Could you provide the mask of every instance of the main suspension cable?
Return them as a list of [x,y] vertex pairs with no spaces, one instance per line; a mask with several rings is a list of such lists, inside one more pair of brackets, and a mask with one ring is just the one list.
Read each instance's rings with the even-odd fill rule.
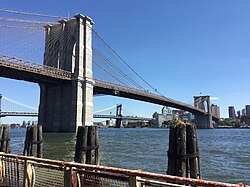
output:
[[34,13],[30,12],[18,11],[14,10],[10,10],[2,8],[1,10],[0,8],[0,12],[12,13],[17,14],[29,15],[34,16],[44,17],[51,18],[55,18],[64,19],[67,17],[57,16],[42,14]]

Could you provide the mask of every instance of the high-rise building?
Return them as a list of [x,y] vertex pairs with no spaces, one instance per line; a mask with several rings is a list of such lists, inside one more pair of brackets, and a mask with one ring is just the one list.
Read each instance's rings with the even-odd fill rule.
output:
[[211,107],[212,115],[217,117],[220,118],[220,107],[218,105],[212,104]]
[[250,105],[247,105],[245,106],[246,110],[246,116],[250,116]]
[[241,110],[237,111],[237,118],[240,119],[241,115],[241,111],[239,111]]
[[228,109],[229,114],[229,118],[234,119],[232,120],[236,119],[236,116],[234,106],[229,106]]
[[242,109],[242,116],[246,116],[246,109]]

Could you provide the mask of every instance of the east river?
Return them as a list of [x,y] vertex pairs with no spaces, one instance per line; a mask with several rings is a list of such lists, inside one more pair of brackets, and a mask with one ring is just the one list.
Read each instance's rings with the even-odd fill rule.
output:
[[[108,128],[100,128],[99,133],[100,155],[101,165],[133,169],[139,169],[145,171],[160,173],[165,174],[167,166],[167,158],[166,153],[168,149],[168,140],[169,130],[167,129],[135,128],[131,129],[124,128],[120,129]],[[201,170],[202,178],[209,180],[233,183],[243,182],[246,184],[250,185],[250,129],[206,129],[202,130],[198,130],[198,140],[200,152]],[[69,161],[73,161],[75,144],[75,134],[71,133],[48,133],[43,135],[44,137],[44,158],[48,158]],[[23,148],[23,144],[25,137],[25,129],[11,129],[11,152],[15,154],[22,154]]]

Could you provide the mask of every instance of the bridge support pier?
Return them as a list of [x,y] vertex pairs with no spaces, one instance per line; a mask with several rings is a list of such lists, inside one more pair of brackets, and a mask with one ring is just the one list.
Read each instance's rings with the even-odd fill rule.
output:
[[80,14],[73,19],[67,21],[63,20],[55,25],[46,27],[46,38],[44,58],[44,65],[46,65],[72,72],[73,76],[73,80],[70,82],[65,82],[56,84],[40,83],[40,95],[39,116],[38,118],[39,124],[43,125],[43,130],[46,132],[75,132],[78,126],[93,126],[93,90],[94,82],[92,78],[92,27],[93,23],[91,19]]
[[207,111],[208,114],[206,115],[195,115],[195,123],[197,127],[198,128],[202,129],[206,129],[213,128],[212,117],[211,107],[210,102],[210,96],[194,96],[194,106],[205,111]]
[[197,128],[202,129],[208,129],[213,128],[212,117],[212,115],[195,115],[195,123],[197,127]]

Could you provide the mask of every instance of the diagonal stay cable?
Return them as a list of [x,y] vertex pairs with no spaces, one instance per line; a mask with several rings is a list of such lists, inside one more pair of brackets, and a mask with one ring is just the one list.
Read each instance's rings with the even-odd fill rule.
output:
[[110,73],[107,71],[97,63],[93,60],[92,60],[95,65],[96,65],[106,73],[119,82],[123,85],[126,86],[126,84],[125,84],[114,76]]
[[93,51],[101,58],[106,62],[118,72],[125,78],[134,85],[138,88],[143,89],[141,90],[145,90],[143,87],[138,84],[133,80],[129,77],[116,66],[107,58],[97,50],[98,49],[93,48]]
[[118,55],[115,51],[102,37],[93,29],[93,32],[104,42],[107,46],[118,58],[119,59],[133,72],[146,84],[152,89],[159,94],[164,97],[166,97],[158,91],[157,90],[156,88],[155,88],[150,84],[135,71],[132,67],[121,58],[122,57]]

